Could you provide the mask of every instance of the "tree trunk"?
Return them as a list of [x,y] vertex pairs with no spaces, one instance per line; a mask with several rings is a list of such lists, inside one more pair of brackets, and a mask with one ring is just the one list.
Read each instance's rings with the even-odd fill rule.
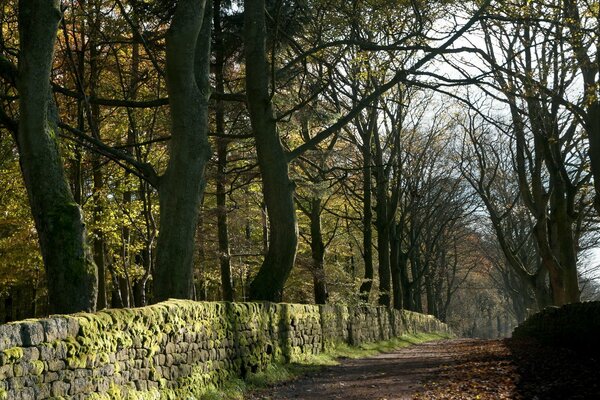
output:
[[558,254],[560,262],[559,276],[561,289],[560,300],[555,298],[555,305],[561,305],[578,302],[580,301],[580,294],[577,270],[577,252],[576,248],[578,245],[573,230],[575,222],[569,214],[568,207],[568,201],[566,198],[570,197],[564,183],[560,185],[561,191],[555,190],[553,195],[560,196],[555,202],[551,200],[552,216],[551,238],[553,253]]
[[[107,307],[106,284],[106,278],[105,273],[106,269],[105,260],[105,241],[103,231],[99,228],[94,228],[94,234],[93,245],[94,261],[97,267],[98,273],[98,286],[97,309],[103,309]],[[99,155],[94,154],[92,164],[94,170],[93,174],[94,190],[94,201],[93,218],[96,223],[99,223],[103,213],[103,207],[101,203],[101,197],[103,189],[103,177],[100,168],[100,164]]]
[[[584,118],[584,126],[587,133],[589,145],[588,156],[590,160],[590,168],[593,178],[595,192],[594,205],[596,210],[600,215],[600,117],[600,100],[598,94],[598,88],[600,84],[600,65],[597,54],[594,59],[593,51],[598,52],[600,31],[600,27],[596,21],[596,31],[592,33],[586,32],[585,19],[580,15],[579,2],[573,0],[564,0],[563,21],[571,33],[564,37],[572,47],[581,75],[583,86],[585,110]],[[585,36],[589,34],[597,36],[595,46],[586,45]]]
[[81,210],[75,201],[65,177],[57,141],[56,112],[50,96],[50,77],[55,39],[61,14],[58,1],[38,0],[19,1],[20,54],[18,83],[20,114],[19,128],[17,137],[21,167],[38,235],[47,276],[50,313],[70,313],[84,310],[91,311],[95,309],[98,285],[96,268],[86,242],[86,233]]
[[[530,278],[530,285],[533,289],[535,298],[535,305],[537,306],[537,310],[540,311],[546,307],[552,304],[551,293],[550,295],[548,284],[547,285],[548,270],[542,267],[540,267],[535,275]],[[526,315],[527,318],[530,315]]]
[[[229,244],[228,227],[225,180],[227,157],[227,142],[221,138],[217,138],[217,180],[216,189],[217,211],[218,244],[219,248],[219,259],[221,276],[222,294],[223,301],[234,301],[234,290],[232,285],[231,268],[231,260]],[[217,110],[217,132],[219,132],[219,124],[219,113]]]
[[417,251],[413,251],[410,258],[411,273],[412,277],[412,282],[410,286],[411,301],[413,306],[412,310],[418,312],[422,312],[422,295],[421,272],[420,259]]
[[438,317],[437,304],[434,285],[432,281],[431,272],[431,268],[427,263],[426,270],[425,275],[424,275],[427,306],[427,314],[433,315],[437,318]]
[[311,237],[311,251],[313,267],[313,280],[314,286],[315,304],[326,304],[329,296],[326,283],[324,267],[325,248],[321,228],[321,219],[320,215],[322,208],[322,200],[319,198],[313,198],[311,202],[311,213],[310,217]]
[[[385,201],[381,207],[376,206],[377,220],[376,225],[377,229],[378,257],[379,293],[379,297],[378,301],[380,305],[386,306],[390,306],[391,277],[390,274],[390,250],[389,229],[386,221],[387,219],[386,203]],[[378,193],[378,201],[381,201],[381,193]]]
[[408,272],[409,256],[407,252],[400,251],[399,256],[400,284],[401,282],[402,290],[403,308],[409,310],[414,310],[414,304],[412,294],[412,287]]
[[259,271],[250,286],[250,298],[254,300],[281,301],[284,285],[294,264],[297,245],[297,224],[294,203],[294,185],[289,179],[287,158],[278,134],[270,98],[268,68],[266,57],[266,47],[265,0],[245,0],[245,29],[246,85],[247,99],[252,129],[255,138],[258,161],[263,183],[263,192],[269,220],[269,248]]
[[[98,286],[97,309],[103,309],[107,307],[106,287],[105,274],[106,269],[105,254],[105,242],[104,233],[100,227],[101,219],[104,212],[104,208],[102,202],[102,198],[104,187],[104,179],[101,167],[101,155],[94,153],[92,157],[93,181],[93,198],[94,202],[93,217],[96,226],[93,231],[93,249],[94,259],[98,272]],[[90,79],[89,84],[91,97],[96,97],[99,77],[98,60],[100,55],[96,43],[96,39],[97,27],[92,27],[90,33],[89,48],[90,46]],[[100,140],[100,109],[98,104],[93,104],[88,106],[88,122],[91,132],[95,139]],[[94,18],[98,18],[95,12],[93,12]],[[83,76],[83,69],[80,74]]]
[[598,214],[600,214],[600,118],[597,117],[600,115],[600,101],[596,101],[589,106],[587,112],[585,123],[588,135],[589,147],[588,153],[590,161],[590,167],[593,177],[595,191],[594,206]]
[[[261,204],[261,219],[262,241],[262,253],[265,257],[267,255],[269,246],[269,233],[268,218],[266,205],[263,201]],[[251,228],[251,224],[249,218],[246,221],[246,239],[250,241],[251,235],[250,236]]]
[[390,243],[388,209],[388,181],[383,163],[383,151],[377,132],[374,136],[376,156],[376,209],[376,221],[378,252],[379,299],[378,304],[390,307],[390,291],[391,287],[390,266]]
[[372,184],[371,165],[372,158],[371,153],[371,136],[369,131],[362,138],[363,142],[361,147],[363,162],[362,168],[363,190],[363,216],[362,220],[363,236],[363,249],[364,271],[364,278],[359,290],[363,301],[368,302],[370,293],[372,288],[374,271],[373,264],[372,241],[372,197],[371,188]]
[[166,38],[166,77],[171,117],[170,157],[166,172],[161,178],[159,188],[160,226],[157,244],[157,255],[154,279],[155,301],[160,301],[170,298],[192,298],[193,276],[194,242],[200,203],[205,185],[204,169],[210,154],[210,147],[208,141],[208,101],[210,93],[209,79],[211,14],[208,6],[205,14],[204,0],[179,0],[173,19]]
[[549,215],[539,218],[534,230],[534,234],[537,241],[543,266],[547,269],[549,274],[553,305],[559,306],[580,301],[580,295],[578,283],[576,245],[573,230],[574,222],[569,214],[568,208],[568,195],[566,185],[562,180],[558,171],[549,169],[549,178],[553,189],[550,195]]
[[[197,251],[198,253],[199,272],[198,280],[195,284],[195,289],[197,300],[202,301],[208,301],[208,287],[207,283],[208,279],[207,277],[206,254],[205,241],[200,240]],[[204,231],[205,211],[203,205],[204,198],[203,196],[199,214],[197,228],[197,233],[198,237],[202,237]]]
[[124,308],[124,302],[121,294],[118,275],[113,265],[109,264],[108,269],[110,273],[112,282],[111,295],[111,299],[110,304],[111,308]]
[[[228,220],[226,198],[226,173],[228,146],[228,140],[222,137],[216,137],[217,149],[217,173],[216,186],[217,218],[219,253],[219,258],[221,275],[222,295],[223,300],[228,301],[234,301],[234,290],[232,285],[231,268],[231,262],[228,231]],[[213,12],[215,49],[215,70],[216,88],[217,92],[224,93],[224,77],[223,73],[224,63],[224,46],[221,22],[221,0],[215,0]],[[222,100],[217,100],[216,105],[215,121],[217,134],[224,135],[225,131],[224,104]]]
[[401,267],[401,256],[400,241],[398,235],[396,223],[390,226],[390,268],[392,284],[392,292],[393,308],[399,310],[403,309],[403,291]]

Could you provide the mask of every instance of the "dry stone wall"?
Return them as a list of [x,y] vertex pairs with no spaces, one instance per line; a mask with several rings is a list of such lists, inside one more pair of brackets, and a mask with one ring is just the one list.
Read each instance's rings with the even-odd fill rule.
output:
[[532,316],[514,329],[513,338],[518,339],[534,339],[544,344],[552,346],[569,347],[591,355],[600,355],[598,340],[600,336],[600,301],[593,302],[587,302],[568,304],[561,307],[548,307]]
[[208,388],[217,387],[230,377],[244,377],[247,373],[261,370],[270,363],[299,361],[338,343],[358,344],[386,339],[406,333],[425,332],[446,332],[448,327],[431,316],[379,307],[357,307],[259,303],[200,302],[171,300],[148,307],[108,310],[92,314],[83,313],[0,325],[0,399],[157,399],[196,399]]

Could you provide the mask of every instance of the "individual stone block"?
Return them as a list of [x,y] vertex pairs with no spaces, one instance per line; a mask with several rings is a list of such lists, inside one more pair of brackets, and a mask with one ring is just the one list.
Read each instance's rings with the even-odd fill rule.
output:
[[47,370],[50,371],[60,371],[65,369],[66,365],[64,361],[62,360],[49,360],[47,363]]
[[20,324],[4,324],[0,326],[0,351],[4,350],[9,348],[22,346],[23,344],[20,331]]
[[51,383],[58,380],[59,378],[59,377],[58,373],[54,372],[46,372],[43,377],[44,384],[45,383]]
[[130,354],[128,350],[129,349],[123,348],[117,352],[115,356],[117,361],[122,362],[130,359]]
[[109,380],[107,379],[99,379],[97,382],[97,390],[99,394],[105,393],[109,390],[110,386]]
[[55,349],[53,347],[46,344],[43,344],[37,347],[37,348],[39,352],[39,359],[43,361],[47,361],[52,360],[57,358]]
[[159,383],[154,381],[148,381],[147,384],[147,389],[149,390],[158,389],[159,387]]
[[174,359],[173,355],[171,354],[167,354],[166,357],[164,365],[169,367],[173,365]]
[[134,381],[136,389],[139,391],[147,391],[148,387],[147,381],[143,380],[138,380]]
[[97,387],[91,379],[81,378],[75,378],[70,386],[69,393],[71,395],[84,394],[88,394],[94,392]]
[[10,363],[6,365],[0,366],[0,382],[4,381],[5,379],[12,378],[14,375],[13,371],[13,367]]
[[66,316],[57,319],[57,323],[59,327],[59,330],[61,333],[66,326],[67,337],[75,337],[79,335],[80,327],[79,321],[76,317]]
[[130,380],[131,372],[127,370],[128,371],[122,371],[121,373],[122,379],[123,377],[124,382],[129,382]]
[[23,388],[19,389],[18,395],[18,399],[21,400],[36,400],[34,389],[31,387],[21,387]]
[[139,379],[142,380],[146,380],[150,379],[150,375],[151,371],[149,368],[143,368],[138,371],[139,373]]
[[40,352],[38,348],[34,347],[26,347],[28,348],[23,348],[22,353],[21,361],[35,361],[39,360],[40,354]]
[[21,339],[24,346],[35,346],[41,344],[44,340],[44,331],[41,323],[36,321],[28,322],[27,321],[19,324],[21,329],[20,330]]
[[64,331],[60,332],[59,323],[58,325],[57,319],[51,318],[45,319],[39,321],[42,326],[44,335],[44,342],[52,342],[66,337],[67,331],[66,326],[63,326]]
[[57,342],[54,347],[55,355],[56,359],[66,359],[68,354],[68,348],[65,342]]
[[167,354],[172,354],[177,352],[177,347],[173,342],[169,342],[165,347],[164,353]]
[[161,366],[166,364],[166,358],[165,354],[157,354],[154,359],[156,364]]
[[30,377],[33,376],[40,376],[43,372],[45,368],[44,362],[37,360],[35,361],[23,362],[15,365],[15,369],[17,366],[21,366],[23,375]]
[[175,364],[177,365],[185,363],[187,359],[187,355],[185,354],[179,353],[175,353],[177,354],[173,354],[173,364]]
[[52,396],[57,397],[65,397],[69,395],[70,384],[66,382],[60,381],[56,381],[52,383],[52,384],[50,392]]

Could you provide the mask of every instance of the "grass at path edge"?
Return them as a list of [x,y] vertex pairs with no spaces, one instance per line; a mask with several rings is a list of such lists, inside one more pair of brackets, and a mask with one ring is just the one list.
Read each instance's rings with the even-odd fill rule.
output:
[[450,338],[449,334],[427,333],[401,335],[403,336],[397,338],[373,343],[368,343],[358,346],[352,346],[345,344],[340,344],[323,353],[309,356],[298,362],[287,364],[271,364],[263,371],[247,376],[245,380],[239,379],[232,379],[220,388],[208,390],[201,398],[201,400],[244,400],[244,394],[254,390],[263,389],[276,384],[293,380],[305,374],[318,371],[325,367],[339,364],[339,360],[349,358],[353,359],[369,357],[377,354],[389,352],[413,345],[438,340]]

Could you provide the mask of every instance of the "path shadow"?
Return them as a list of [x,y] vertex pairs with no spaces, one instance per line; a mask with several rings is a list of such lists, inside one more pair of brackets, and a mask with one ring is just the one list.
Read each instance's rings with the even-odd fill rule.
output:
[[571,400],[579,399],[591,400],[600,399],[600,359],[597,352],[584,352],[557,346],[543,345],[531,339],[505,339],[505,343],[509,349],[518,374],[517,389],[518,396],[523,399],[558,400]]

